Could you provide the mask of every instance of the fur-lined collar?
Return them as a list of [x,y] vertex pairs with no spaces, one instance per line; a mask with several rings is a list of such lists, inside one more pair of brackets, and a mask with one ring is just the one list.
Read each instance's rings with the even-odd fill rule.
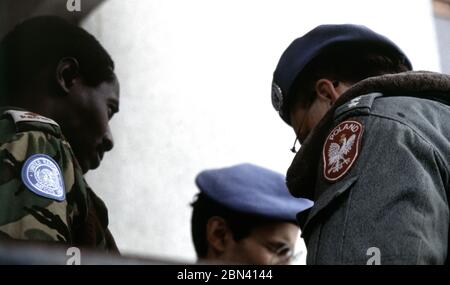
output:
[[423,71],[412,71],[403,73],[386,75],[368,78],[357,83],[344,93],[340,97],[333,106],[326,114],[305,141],[297,154],[288,170],[286,179],[289,190],[293,196],[314,199],[314,192],[317,172],[321,156],[322,148],[325,140],[334,125],[333,118],[336,108],[344,104],[353,98],[366,94],[377,92],[393,95],[413,96],[419,96],[427,92],[440,92],[448,93],[448,97],[444,99],[450,103],[450,75]]

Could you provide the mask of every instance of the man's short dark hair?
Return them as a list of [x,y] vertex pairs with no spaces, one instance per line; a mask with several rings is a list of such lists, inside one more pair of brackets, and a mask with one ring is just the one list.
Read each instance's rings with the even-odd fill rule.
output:
[[206,256],[208,248],[207,236],[206,229],[208,221],[211,217],[217,216],[222,218],[226,221],[227,225],[232,233],[234,240],[238,241],[243,239],[250,235],[251,231],[255,228],[271,222],[276,222],[272,219],[253,215],[232,210],[211,199],[203,193],[199,193],[197,196],[195,201],[191,204],[193,208],[191,223],[191,229],[192,237],[197,256],[201,258]]
[[283,106],[285,114],[289,114],[290,108],[295,104],[299,103],[303,106],[308,107],[315,99],[314,85],[316,81],[322,78],[326,78],[332,81],[338,81],[353,84],[370,77],[386,74],[391,74],[403,72],[410,70],[404,60],[405,58],[387,50],[382,50],[370,46],[359,44],[348,45],[344,44],[331,47],[323,52],[304,67],[305,68],[297,77],[292,87],[289,91],[286,102]]
[[32,78],[46,67],[55,68],[60,60],[65,57],[73,57],[79,62],[79,72],[86,84],[90,86],[96,86],[105,81],[112,81],[114,77],[114,63],[110,56],[97,40],[85,30],[60,18],[52,16],[40,16],[25,21],[18,25],[1,40],[0,45],[0,93],[4,96],[17,96],[23,86],[29,86]]

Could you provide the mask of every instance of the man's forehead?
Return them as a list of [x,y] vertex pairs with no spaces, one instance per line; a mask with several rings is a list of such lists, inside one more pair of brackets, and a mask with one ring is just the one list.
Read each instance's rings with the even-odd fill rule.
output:
[[282,242],[295,243],[297,234],[299,230],[298,226],[292,223],[283,221],[267,221],[269,222],[260,225],[254,228],[252,235],[264,238],[265,240],[269,239],[275,242]]
[[115,78],[109,81],[106,81],[100,84],[99,88],[101,92],[105,94],[108,98],[108,99],[112,99],[118,101],[119,101],[120,97],[120,84],[118,79],[116,78],[118,77],[113,77]]
[[113,82],[114,83],[114,87],[115,93],[114,91],[116,98],[117,96],[117,100],[119,100],[120,96],[120,83],[117,77],[115,75],[115,78]]

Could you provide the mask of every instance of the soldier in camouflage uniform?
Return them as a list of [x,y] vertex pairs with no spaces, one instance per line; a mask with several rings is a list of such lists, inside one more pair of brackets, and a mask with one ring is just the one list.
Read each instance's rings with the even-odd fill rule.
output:
[[105,152],[112,149],[113,142],[108,122],[119,107],[119,87],[111,58],[95,38],[82,29],[55,17],[38,17],[26,21],[15,27],[0,43],[0,238],[40,241],[59,242],[71,246],[87,247],[114,252],[119,252],[108,228],[108,216],[106,206],[87,184],[83,176],[88,170],[98,167]]

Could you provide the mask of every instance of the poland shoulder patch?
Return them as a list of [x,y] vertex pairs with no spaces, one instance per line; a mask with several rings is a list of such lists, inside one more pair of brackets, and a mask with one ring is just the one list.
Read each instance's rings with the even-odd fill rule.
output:
[[25,162],[22,168],[21,175],[22,181],[29,190],[38,195],[58,201],[65,201],[65,191],[64,182],[61,170],[58,165],[50,156],[43,154],[36,154],[29,157]]
[[323,174],[326,180],[333,182],[344,176],[349,170],[358,157],[360,149],[360,142],[363,131],[363,126],[360,122],[351,120],[342,122],[334,128],[326,139],[323,150]]

